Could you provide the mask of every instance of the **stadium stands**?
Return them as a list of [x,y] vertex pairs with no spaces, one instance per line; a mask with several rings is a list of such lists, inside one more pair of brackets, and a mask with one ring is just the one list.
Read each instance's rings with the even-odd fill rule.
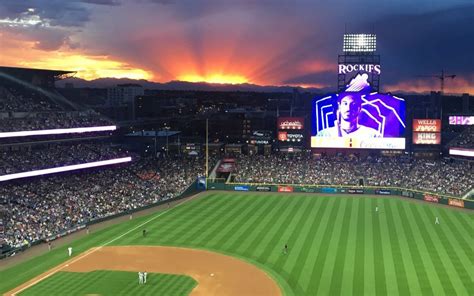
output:
[[237,164],[238,172],[235,178],[235,182],[262,183],[298,184],[345,185],[359,185],[359,180],[363,179],[366,186],[395,186],[457,196],[461,196],[474,187],[474,170],[471,163],[465,162],[453,162],[446,160],[429,161],[423,160],[405,160],[400,158],[378,157],[369,157],[364,159],[339,157],[327,157],[317,160],[308,154],[292,157],[280,155],[241,157]]
[[129,166],[118,166],[112,169],[100,169],[79,173],[62,174],[57,176],[15,181],[4,184],[0,187],[0,204],[4,204],[7,210],[5,219],[6,241],[11,247],[19,247],[60,234],[91,221],[145,206],[174,197],[180,194],[191,184],[195,181],[197,174],[202,173],[203,159],[198,159],[179,158],[181,159],[166,159],[156,160],[142,159]]

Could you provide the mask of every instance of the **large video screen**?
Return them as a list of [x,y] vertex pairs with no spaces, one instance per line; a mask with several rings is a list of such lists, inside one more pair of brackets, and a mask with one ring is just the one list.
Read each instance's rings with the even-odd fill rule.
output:
[[370,149],[405,149],[405,100],[390,94],[384,94],[372,91],[368,79],[368,75],[364,73],[356,76],[347,86],[343,92],[315,98],[312,103],[312,121],[311,148],[347,148]]

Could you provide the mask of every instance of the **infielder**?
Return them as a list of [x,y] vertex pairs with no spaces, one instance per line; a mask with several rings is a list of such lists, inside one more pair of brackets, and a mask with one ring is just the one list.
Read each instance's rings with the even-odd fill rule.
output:
[[70,258],[72,255],[72,247],[68,247],[68,252]]
[[139,282],[139,284],[143,284],[143,273],[142,272],[138,272]]
[[145,272],[147,271],[143,272],[143,283],[146,284],[147,280],[147,272]]

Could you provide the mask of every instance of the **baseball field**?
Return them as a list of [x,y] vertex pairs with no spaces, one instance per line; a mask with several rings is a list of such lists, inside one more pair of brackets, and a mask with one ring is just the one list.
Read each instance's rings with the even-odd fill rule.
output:
[[[314,194],[241,193],[216,191],[203,193],[171,209],[166,209],[94,232],[71,243],[74,255],[68,258],[66,245],[0,272],[0,292],[9,295],[82,295],[89,294],[114,295],[370,295],[474,295],[474,212],[396,197],[344,196],[325,196]],[[148,271],[147,284],[138,284],[137,271]],[[284,252],[284,245],[288,244],[288,253]],[[440,223],[434,224],[437,216]]]

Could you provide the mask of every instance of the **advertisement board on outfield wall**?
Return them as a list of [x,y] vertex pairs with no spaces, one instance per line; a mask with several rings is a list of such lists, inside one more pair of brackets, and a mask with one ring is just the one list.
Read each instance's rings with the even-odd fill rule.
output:
[[391,190],[383,189],[377,189],[373,192],[375,192],[375,194],[384,195],[389,195],[393,194],[391,192]]
[[278,186],[278,192],[293,192],[294,190],[295,189],[291,186]]
[[360,188],[352,189],[353,188],[347,190],[347,192],[351,194],[362,194],[364,193],[364,189],[358,189]]
[[271,191],[271,187],[269,186],[258,186],[254,189],[257,191]]
[[249,186],[234,186],[234,190],[237,191],[249,191],[250,187],[249,189]]
[[451,197],[448,201],[448,205],[453,206],[464,208],[464,201],[459,199],[451,199]]
[[323,187],[321,191],[323,193],[337,193],[337,189],[335,188]]
[[437,203],[439,202],[439,197],[434,195],[426,194],[425,194],[423,198],[426,201]]

